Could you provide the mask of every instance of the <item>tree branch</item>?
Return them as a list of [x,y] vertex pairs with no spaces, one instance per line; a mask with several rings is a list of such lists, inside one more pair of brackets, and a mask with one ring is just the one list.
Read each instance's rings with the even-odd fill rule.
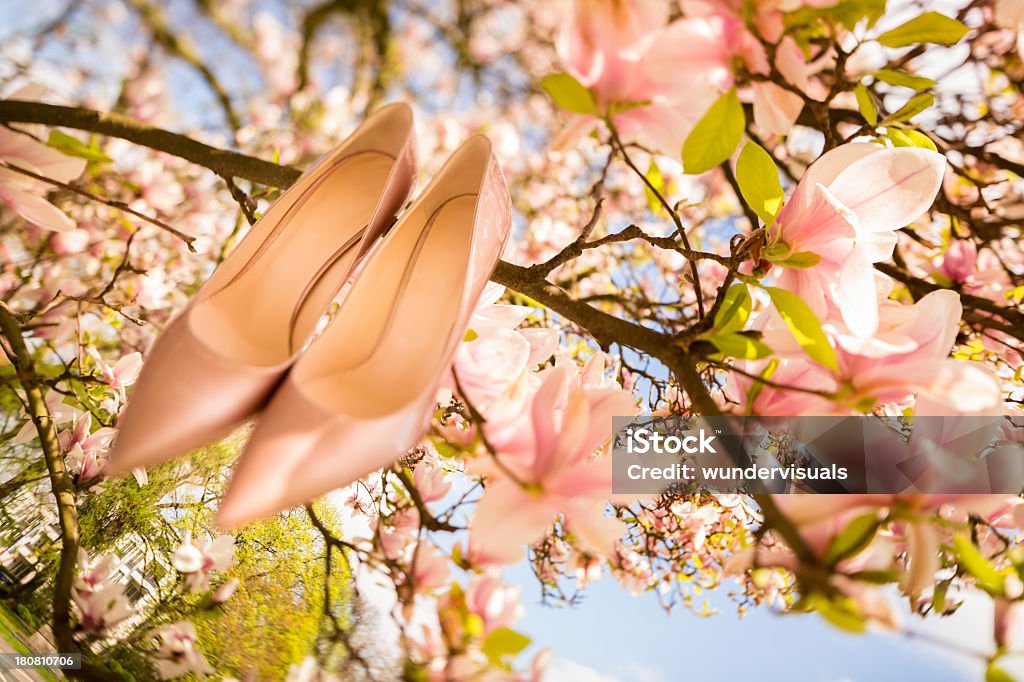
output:
[[119,138],[162,152],[176,156],[208,169],[222,176],[243,178],[261,184],[284,188],[289,186],[301,175],[301,171],[202,143],[185,136],[148,125],[123,115],[80,108],[60,106],[31,101],[0,100],[0,123],[31,123],[76,129]]

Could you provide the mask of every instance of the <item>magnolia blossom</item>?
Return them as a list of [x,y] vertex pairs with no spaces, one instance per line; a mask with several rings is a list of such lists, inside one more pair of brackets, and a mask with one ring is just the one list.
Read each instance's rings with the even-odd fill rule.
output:
[[125,398],[125,389],[136,381],[141,370],[142,362],[141,353],[137,352],[131,353],[119,359],[112,367],[96,352],[94,348],[90,348],[90,356],[100,371],[102,380],[112,389],[118,392],[123,402]]
[[[851,334],[836,334],[837,371],[833,371],[802,358],[782,359],[772,377],[773,386],[763,386],[752,402],[751,411],[756,414],[771,415],[845,414],[868,411],[878,404],[901,404],[916,397],[916,414],[991,414],[1001,410],[1002,392],[997,378],[981,364],[948,358],[957,336],[962,310],[958,294],[947,289],[929,293],[912,306],[887,301],[877,308],[879,319],[877,336],[867,339]],[[730,380],[743,396],[749,395],[754,380],[734,375]],[[765,363],[747,363],[747,368],[756,374]]]
[[186,621],[180,621],[162,627],[155,631],[158,647],[153,654],[158,674],[161,679],[171,679],[189,674],[208,675],[214,672],[203,654],[196,647],[198,637],[194,625]]
[[433,502],[444,498],[451,487],[451,483],[445,480],[445,471],[432,462],[420,461],[413,470],[413,479],[421,500],[426,503]]
[[[697,90],[673,89],[653,80],[642,66],[646,51],[666,26],[669,8],[663,0],[574,0],[571,14],[563,24],[556,43],[558,54],[566,69],[593,92],[600,114],[610,113],[617,129],[628,140],[640,142],[670,156],[677,156],[688,132],[715,99],[715,92],[708,88]],[[570,126],[572,134],[582,134],[598,125],[599,118],[579,115]],[[702,65],[696,63],[693,70],[699,70]]]
[[547,360],[555,352],[558,342],[557,331],[550,329],[517,329],[531,313],[531,307],[497,304],[505,288],[490,282],[485,288],[470,320],[469,332],[457,349],[453,361],[452,374],[447,385],[455,390],[455,379],[475,408],[486,414],[488,407],[504,393],[510,390],[530,369]]
[[[5,163],[63,183],[69,183],[81,175],[87,165],[85,159],[68,156],[39,142],[29,135],[9,128],[0,127],[0,161]],[[8,168],[0,167],[0,202],[28,222],[42,228],[57,231],[70,231],[75,229],[75,223],[64,213],[40,195],[41,184],[33,179]]]
[[605,555],[611,552],[621,528],[618,522],[604,516],[604,503],[611,488],[611,470],[609,457],[594,458],[595,451],[604,445],[609,437],[608,428],[612,415],[631,415],[635,410],[634,398],[618,388],[597,387],[597,378],[585,371],[581,378],[568,366],[563,364],[548,371],[541,385],[523,410],[517,410],[520,419],[488,435],[499,453],[503,468],[494,468],[486,458],[473,463],[487,474],[487,488],[470,523],[472,541],[481,551],[499,555],[512,562],[521,554],[521,547],[538,540],[557,515],[562,514],[578,546],[587,551]]
[[915,148],[889,148],[867,143],[852,143],[830,150],[808,168],[792,196],[767,231],[767,243],[762,256],[775,265],[779,286],[798,294],[820,318],[838,317],[856,335],[869,338],[878,327],[878,288],[872,264],[890,258],[896,243],[896,230],[908,224],[928,210],[940,187],[945,164],[944,157],[930,150]]
[[231,536],[221,535],[209,542],[195,541],[192,537],[191,532],[187,532],[180,545],[171,557],[171,562],[175,569],[184,574],[184,586],[192,593],[198,592],[209,587],[210,574],[214,571],[226,571],[233,564],[234,540]]
[[[66,396],[56,391],[52,391],[46,394],[45,403],[53,424],[58,427],[75,420],[80,411],[64,402]],[[11,441],[16,444],[23,444],[29,442],[37,437],[37,431],[34,423],[23,409],[22,413],[27,420]]]
[[509,586],[503,582],[499,573],[493,569],[473,576],[465,590],[465,601],[468,612],[479,615],[483,622],[484,632],[488,633],[502,627],[509,627],[522,617],[524,610],[520,601],[522,588],[518,586]]
[[698,16],[718,13],[731,15],[740,18],[744,17],[744,8],[750,6],[753,22],[759,34],[768,42],[773,44],[779,42],[784,30],[784,14],[804,8],[826,8],[835,6],[840,0],[754,0],[747,2],[740,0],[680,0],[679,5],[687,16]]
[[132,605],[124,594],[124,585],[114,581],[115,571],[121,560],[115,555],[105,555],[91,561],[85,551],[80,548],[78,558],[78,571],[72,586],[72,600],[76,608],[80,629],[89,632],[97,632],[108,628],[124,620],[132,614]]
[[406,573],[406,577],[410,579],[402,584],[419,592],[431,592],[443,586],[450,576],[449,558],[428,542],[418,540],[407,543],[408,551],[406,555],[411,563]]

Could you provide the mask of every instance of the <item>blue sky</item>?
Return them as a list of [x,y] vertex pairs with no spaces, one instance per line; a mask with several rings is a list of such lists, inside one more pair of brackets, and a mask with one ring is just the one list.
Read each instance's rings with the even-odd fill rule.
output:
[[[546,682],[664,682],[680,680],[714,680],[718,682],[745,682],[750,679],[789,680],[796,682],[877,682],[919,680],[946,682],[983,679],[983,667],[975,658],[917,638],[872,632],[859,636],[838,631],[813,614],[778,615],[763,607],[740,619],[722,589],[710,598],[721,609],[719,615],[702,619],[682,609],[666,615],[653,595],[630,596],[608,577],[589,586],[580,608],[550,608],[539,604],[539,589],[526,563],[507,571],[507,580],[524,586],[525,618],[516,625],[539,645],[553,647],[556,656]],[[991,641],[991,611],[981,599],[970,601],[961,612],[947,619],[913,620],[909,629],[980,651]]]

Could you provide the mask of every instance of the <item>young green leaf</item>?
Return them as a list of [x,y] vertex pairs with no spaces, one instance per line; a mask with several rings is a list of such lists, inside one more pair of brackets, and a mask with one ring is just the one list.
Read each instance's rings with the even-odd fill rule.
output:
[[908,102],[895,112],[886,117],[885,123],[903,122],[908,120],[929,108],[935,103],[935,97],[930,93],[921,93],[911,98]]
[[890,128],[886,130],[886,135],[895,147],[911,147],[915,146],[908,136],[905,135],[903,131],[897,128]]
[[863,83],[859,83],[854,89],[854,91],[859,111],[867,123],[872,126],[877,125],[878,119],[878,111],[871,94]]
[[772,349],[762,342],[745,335],[737,333],[726,333],[712,335],[708,339],[721,353],[727,356],[741,359],[752,360],[764,358],[772,354]]
[[817,317],[800,297],[789,291],[775,287],[764,287],[778,312],[796,341],[801,346],[811,359],[832,370],[838,369],[835,353],[827,338]]
[[86,145],[76,138],[56,130],[50,132],[47,142],[48,146],[52,147],[67,155],[82,158],[92,162],[101,163],[108,163],[112,160],[104,154],[98,149]]
[[758,378],[764,381],[753,380],[748,390],[745,405],[745,410],[748,414],[752,412],[756,400],[763,391],[766,384],[763,382],[770,381],[778,367],[779,363],[777,359],[772,359],[758,375]]
[[742,330],[749,318],[752,308],[752,299],[746,285],[741,283],[732,286],[727,290],[721,306],[715,316],[714,329],[717,334],[726,334]]
[[590,90],[568,73],[563,72],[546,76],[541,80],[540,85],[551,97],[558,106],[570,112],[587,115],[595,114],[597,109],[596,103]]
[[845,559],[855,556],[868,547],[875,536],[879,525],[877,514],[872,512],[861,515],[851,520],[842,531],[835,536],[828,546],[825,553],[825,561],[830,565],[834,565]]
[[483,642],[481,649],[490,662],[496,665],[501,665],[505,658],[514,656],[531,644],[531,639],[507,627],[501,627],[490,633]]
[[1002,593],[1004,589],[1004,578],[983,554],[967,535],[961,534],[954,537],[953,541],[957,559],[963,569],[975,579],[977,586],[991,593]]
[[906,72],[888,69],[881,69],[871,74],[877,79],[891,85],[910,88],[916,91],[926,90],[935,86],[937,82],[931,79],[906,73]]
[[685,141],[682,152],[684,171],[689,174],[699,174],[711,169],[727,160],[740,142],[745,126],[745,116],[742,105],[734,88],[724,94],[715,102],[698,122]]
[[[645,177],[663,198],[666,194],[666,184],[664,176],[655,161],[652,159]],[[647,200],[648,206],[652,212],[656,214],[664,208],[660,201],[654,192],[645,184],[645,193]]]
[[826,620],[834,626],[845,631],[853,633],[861,633],[866,630],[867,624],[865,619],[854,601],[848,597],[837,597],[833,599],[820,594],[813,594],[807,600],[808,606],[819,613]]
[[745,145],[738,158],[736,168],[736,178],[744,200],[767,226],[771,226],[780,210],[783,202],[784,194],[775,162],[769,154],[755,142],[751,141]]
[[803,252],[798,252],[781,259],[771,260],[775,264],[794,269],[806,269],[815,266],[820,262],[821,258],[818,254],[808,251]]
[[909,21],[898,27],[884,33],[877,38],[878,42],[887,47],[894,48],[904,47],[921,43],[930,43],[942,45],[953,45],[960,41],[969,30],[967,26],[955,19],[934,11],[929,11]]
[[1016,682],[1015,678],[997,665],[995,661],[993,661],[987,666],[985,674],[985,682]]
[[917,147],[930,149],[937,152],[937,148],[934,142],[926,135],[917,130],[909,129],[905,129],[903,132],[913,145]]

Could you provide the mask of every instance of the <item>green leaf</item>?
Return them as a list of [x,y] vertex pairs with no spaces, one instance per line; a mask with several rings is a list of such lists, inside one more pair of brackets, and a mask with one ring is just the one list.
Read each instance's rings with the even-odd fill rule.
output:
[[479,334],[471,328],[467,328],[466,332],[463,339],[464,342],[469,342],[473,341],[479,337]]
[[885,12],[886,0],[844,0],[831,7],[819,10],[822,14],[842,24],[852,31],[861,20],[866,19],[869,28],[875,24]]
[[[652,159],[646,174],[646,178],[662,197],[666,197],[666,185],[664,176],[655,161]],[[655,193],[645,183],[645,192],[649,209],[656,214],[664,209],[663,205]]]
[[933,105],[935,101],[934,95],[930,93],[921,93],[913,97],[899,109],[885,118],[885,123],[904,122],[924,111]]
[[819,320],[803,300],[794,293],[775,287],[764,287],[774,305],[796,341],[812,359],[822,365],[835,371],[838,367],[834,350],[829,343]]
[[910,88],[916,91],[926,90],[935,86],[937,82],[931,79],[914,75],[901,71],[886,69],[882,69],[872,73],[876,79],[891,85]]
[[786,267],[796,269],[806,269],[815,266],[820,262],[821,258],[818,254],[808,251],[791,254],[784,258],[778,259],[774,259],[770,262]]
[[892,142],[895,147],[913,147],[915,146],[913,142],[902,130],[895,128],[891,128],[886,130],[886,135]]
[[749,318],[752,308],[752,299],[746,285],[741,283],[730,287],[726,292],[722,305],[715,315],[714,329],[717,334],[726,334],[742,330]]
[[842,531],[833,538],[825,552],[825,561],[832,566],[845,559],[855,556],[868,547],[874,538],[879,526],[877,514],[873,512],[861,515],[850,521]]
[[52,147],[67,155],[82,158],[92,162],[101,163],[108,163],[112,160],[96,148],[88,146],[76,138],[56,130],[51,131],[47,142],[48,146]]
[[887,47],[894,48],[904,47],[921,43],[930,43],[942,45],[953,45],[960,41],[969,30],[962,22],[934,11],[929,11],[913,19],[894,29],[887,31],[878,37],[878,42]]
[[708,340],[723,354],[735,358],[751,360],[760,359],[772,355],[772,349],[762,342],[740,333],[727,333],[710,336]]
[[912,142],[915,147],[931,149],[933,151],[937,151],[937,148],[934,142],[926,135],[917,130],[911,129],[905,129],[903,132],[906,137]]
[[597,106],[591,91],[570,74],[563,72],[546,76],[541,80],[540,85],[551,97],[558,106],[570,112],[587,115],[596,114]]
[[495,630],[487,636],[482,645],[481,650],[493,665],[502,665],[505,658],[514,656],[526,648],[531,643],[531,639],[507,627],[502,627]]
[[820,594],[810,595],[807,601],[809,607],[817,612],[831,624],[838,628],[851,633],[863,633],[866,629],[866,621],[853,600],[847,597],[837,597],[834,601]]
[[682,152],[684,171],[688,174],[698,174],[703,173],[726,161],[732,154],[741,140],[745,126],[745,116],[742,105],[734,88],[721,96],[708,110],[698,122],[685,141]]
[[778,169],[770,154],[757,144],[751,141],[745,145],[738,158],[736,169],[736,178],[744,200],[767,226],[771,226],[781,208],[784,196]]
[[977,586],[991,593],[1002,593],[1004,589],[1004,578],[983,554],[967,535],[960,534],[953,538],[954,547],[960,566],[969,574],[975,578]]
[[784,14],[784,21],[787,28],[800,27],[812,25],[820,19],[824,18],[841,24],[852,31],[861,20],[867,19],[869,28],[874,25],[884,13],[886,0],[843,0],[830,7],[819,9],[807,7]]
[[985,682],[1016,682],[1015,678],[1001,668],[997,666],[995,660],[987,666],[985,674]]
[[871,94],[863,83],[858,83],[854,90],[855,97],[858,105],[858,109],[862,116],[869,125],[873,126],[877,125],[878,119],[878,111]]
[[[745,408],[745,412],[750,413],[757,398],[764,389],[765,385],[762,381],[754,380],[747,392]],[[757,377],[765,381],[769,381],[778,367],[779,363],[777,359],[771,359]]]

